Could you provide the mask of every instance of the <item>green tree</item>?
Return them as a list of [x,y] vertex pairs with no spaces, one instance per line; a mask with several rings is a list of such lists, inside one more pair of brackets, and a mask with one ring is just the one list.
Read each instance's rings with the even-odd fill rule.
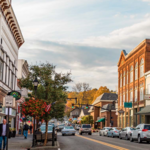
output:
[[83,116],[81,119],[81,123],[84,124],[91,124],[92,126],[93,122],[93,116],[87,115],[88,116]]
[[24,79],[20,79],[20,83],[21,87],[24,87],[32,91],[31,93],[31,97],[34,97],[35,93],[33,84],[32,84],[36,76],[38,78],[39,84],[36,94],[36,98],[44,100],[47,104],[50,104],[55,102],[55,104],[51,106],[51,110],[50,114],[45,114],[42,119],[44,119],[46,123],[46,135],[44,143],[45,146],[47,142],[47,138],[48,124],[49,120],[55,117],[57,119],[63,118],[64,114],[65,105],[67,96],[66,91],[68,87],[67,88],[66,84],[72,81],[70,77],[70,73],[63,74],[61,73],[57,73],[55,69],[55,66],[47,62],[48,63],[42,63],[38,65],[33,65],[29,66],[29,73],[28,77]]

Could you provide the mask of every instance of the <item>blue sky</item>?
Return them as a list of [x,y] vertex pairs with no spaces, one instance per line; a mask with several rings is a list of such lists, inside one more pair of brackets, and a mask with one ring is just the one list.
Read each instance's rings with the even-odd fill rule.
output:
[[136,46],[146,38],[150,38],[150,0],[77,0],[13,0],[12,4],[19,23],[25,40],[24,44],[19,51],[19,58],[27,60],[29,64],[34,64],[37,62],[43,62],[48,61],[56,65],[59,72],[64,72],[71,71],[74,82],[68,85],[70,90],[75,83],[82,82],[88,82],[92,88],[98,88],[101,86],[106,86],[114,90],[116,89],[118,80],[117,65],[122,48],[129,52]]

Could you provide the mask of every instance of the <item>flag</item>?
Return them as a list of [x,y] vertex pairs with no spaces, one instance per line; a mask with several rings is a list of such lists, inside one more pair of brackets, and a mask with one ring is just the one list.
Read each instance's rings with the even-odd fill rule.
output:
[[46,112],[50,111],[51,107],[51,104],[50,104],[46,106],[46,111],[45,109]]

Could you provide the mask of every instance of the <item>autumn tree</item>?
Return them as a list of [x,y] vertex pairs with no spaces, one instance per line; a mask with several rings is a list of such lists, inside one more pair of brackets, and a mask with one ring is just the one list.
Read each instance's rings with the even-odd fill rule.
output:
[[93,122],[93,116],[89,115],[85,116],[84,115],[81,119],[81,123],[84,124],[91,124],[92,126]]
[[65,85],[70,82],[71,82],[70,73],[63,74],[61,73],[57,73],[54,66],[47,62],[48,63],[42,63],[38,65],[33,65],[29,66],[29,75],[24,79],[20,79],[21,88],[22,87],[24,87],[30,90],[31,91],[31,97],[34,97],[35,93],[34,88],[32,82],[34,81],[35,77],[37,77],[39,82],[39,85],[37,89],[36,96],[37,99],[41,99],[46,102],[47,105],[55,102],[55,105],[52,105],[51,108],[50,114],[47,114],[43,115],[42,119],[44,119],[46,123],[46,134],[44,144],[45,146],[47,142],[47,138],[48,124],[49,120],[55,117],[57,119],[64,117],[64,112],[67,95],[65,91],[66,91],[68,87]]
[[96,92],[94,96],[93,101],[95,101],[97,97],[104,93],[110,93],[110,90],[105,86],[101,86]]

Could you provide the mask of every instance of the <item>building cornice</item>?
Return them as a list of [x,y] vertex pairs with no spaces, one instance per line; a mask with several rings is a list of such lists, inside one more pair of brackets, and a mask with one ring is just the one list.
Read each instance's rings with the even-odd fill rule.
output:
[[24,39],[18,23],[12,7],[11,6],[9,0],[0,0],[0,8],[5,19],[13,35],[18,46],[19,49],[24,42]]

